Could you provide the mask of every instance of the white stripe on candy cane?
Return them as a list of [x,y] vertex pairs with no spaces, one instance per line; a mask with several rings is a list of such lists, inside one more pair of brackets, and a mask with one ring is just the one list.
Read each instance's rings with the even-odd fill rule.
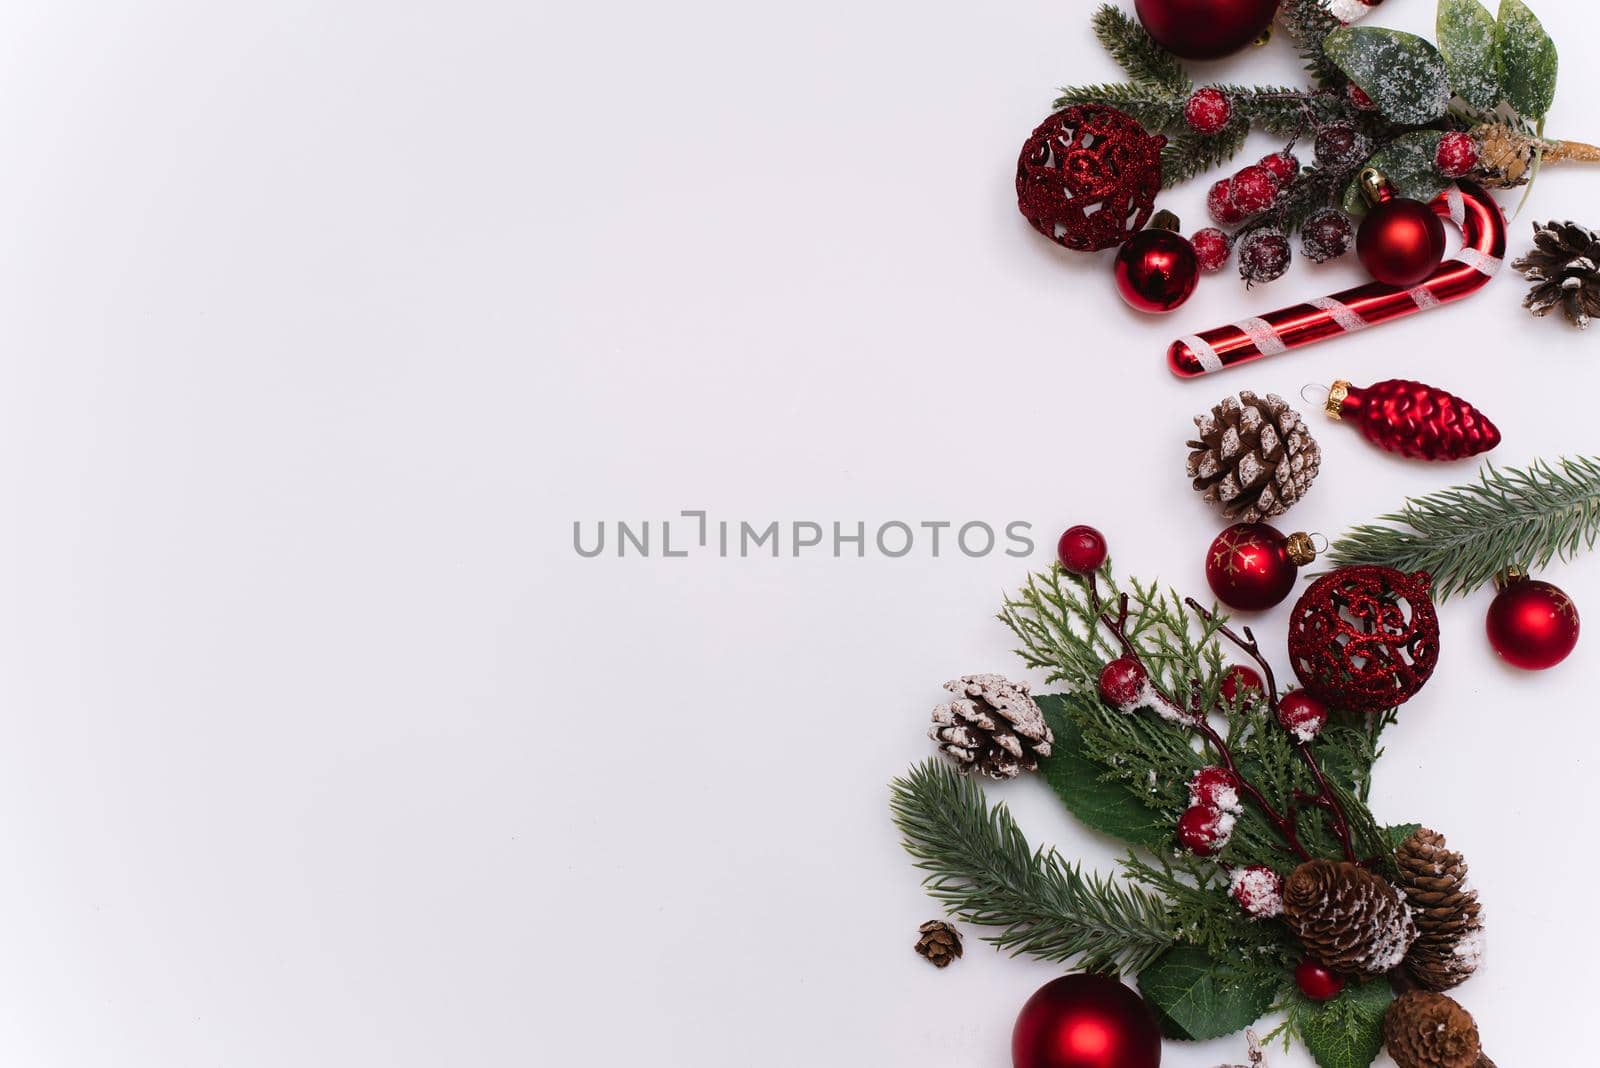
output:
[[1503,266],[1503,261],[1499,258],[1491,256],[1477,249],[1468,247],[1460,250],[1457,257],[1457,261],[1491,278],[1496,276]]
[[1331,297],[1321,297],[1308,302],[1312,306],[1324,311],[1345,331],[1354,332],[1367,328],[1370,324],[1348,306]]
[[1446,191],[1446,201],[1450,219],[1459,228],[1464,228],[1466,220],[1466,209],[1464,197],[1458,185],[1452,184]]
[[1248,336],[1261,355],[1268,356],[1285,352],[1288,347],[1274,327],[1264,319],[1253,317],[1241,320],[1233,325]]
[[1408,295],[1420,310],[1424,311],[1441,306],[1441,302],[1435,294],[1425,286],[1417,286],[1408,291]]
[[1223,363],[1214,348],[1207,342],[1196,334],[1180,338],[1180,342],[1188,347],[1206,373],[1218,371],[1223,368]]

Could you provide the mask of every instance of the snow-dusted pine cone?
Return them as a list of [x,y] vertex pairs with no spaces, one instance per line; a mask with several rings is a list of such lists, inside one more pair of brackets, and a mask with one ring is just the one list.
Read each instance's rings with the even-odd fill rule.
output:
[[1535,248],[1526,256],[1515,260],[1511,266],[1534,284],[1524,301],[1524,306],[1541,318],[1558,306],[1572,323],[1580,328],[1587,328],[1592,317],[1600,315],[1600,234],[1570,221],[1561,223],[1534,224]]
[[953,960],[961,957],[963,952],[962,940],[959,931],[947,922],[933,919],[919,926],[919,938],[915,946],[917,952],[936,966],[942,968],[948,966]]
[[1468,884],[1468,869],[1461,854],[1448,850],[1443,836],[1425,828],[1410,835],[1395,853],[1400,872],[1398,886],[1411,906],[1420,934],[1406,958],[1406,969],[1425,988],[1440,992],[1458,986],[1476,971],[1482,955],[1482,924],[1477,894]]
[[1383,975],[1399,965],[1419,933],[1400,894],[1385,879],[1352,863],[1315,860],[1302,864],[1285,880],[1283,909],[1290,928],[1316,960],[1336,972],[1359,975]]
[[1301,415],[1278,396],[1270,394],[1263,398],[1245,390],[1236,397],[1227,397],[1209,413],[1195,417],[1198,440],[1190,440],[1187,469],[1195,488],[1208,500],[1219,504],[1230,521],[1255,523],[1284,512],[1308,491],[1320,468],[1320,447],[1310,434]]
[[1383,1027],[1386,1048],[1399,1068],[1477,1068],[1484,1063],[1478,1030],[1472,1016],[1457,1002],[1445,995],[1426,991],[1410,991],[1392,1002],[1386,1013]]
[[997,674],[968,675],[943,685],[959,699],[934,708],[929,735],[964,775],[976,770],[996,780],[1007,780],[1037,768],[1038,757],[1050,755],[1053,738],[1039,706],[1032,700],[1027,683],[1014,683]]

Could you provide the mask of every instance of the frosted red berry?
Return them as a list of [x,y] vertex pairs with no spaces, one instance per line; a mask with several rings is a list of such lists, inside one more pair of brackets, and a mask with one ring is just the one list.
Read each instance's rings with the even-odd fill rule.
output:
[[1142,665],[1132,658],[1124,657],[1112,661],[1103,668],[1099,680],[1099,691],[1104,700],[1121,709],[1130,709],[1138,706],[1146,695],[1148,677]]
[[1245,216],[1258,214],[1270,208],[1277,199],[1280,186],[1279,180],[1273,171],[1264,166],[1258,164],[1244,168],[1231,178],[1231,196],[1234,207]]
[[1241,277],[1250,285],[1270,282],[1280,278],[1287,270],[1293,258],[1288,237],[1280,230],[1270,227],[1252,231],[1238,242],[1239,265]]
[[1201,769],[1192,776],[1189,785],[1189,798],[1191,806],[1214,809],[1226,812],[1239,812],[1242,808],[1240,797],[1241,784],[1237,775],[1226,768],[1213,766]]
[[1221,686],[1222,696],[1231,703],[1238,700],[1241,694],[1253,692],[1258,693],[1264,689],[1264,684],[1260,675],[1253,669],[1244,665],[1232,665],[1224,677]]
[[1212,856],[1226,846],[1231,818],[1219,810],[1207,806],[1195,805],[1185,811],[1179,821],[1177,835],[1180,846],[1199,856]]
[[1336,170],[1353,168],[1367,157],[1369,142],[1353,126],[1343,123],[1335,123],[1324,127],[1318,131],[1315,141],[1315,155],[1318,166]]
[[1284,151],[1263,157],[1257,164],[1272,172],[1282,185],[1288,183],[1298,175],[1300,170],[1300,160],[1290,152]]
[[1313,262],[1321,264],[1342,257],[1349,252],[1354,240],[1355,230],[1350,218],[1344,212],[1331,208],[1324,208],[1311,215],[1301,226],[1302,252]]
[[1308,742],[1318,736],[1328,721],[1329,712],[1325,704],[1305,691],[1297,690],[1282,697],[1279,702],[1278,717],[1280,725],[1298,741]]
[[1264,866],[1252,866],[1234,872],[1230,881],[1230,894],[1245,912],[1257,919],[1270,919],[1283,913],[1283,881],[1281,876],[1271,869]]
[[1436,153],[1435,164],[1440,173],[1446,177],[1455,178],[1468,174],[1477,166],[1479,159],[1479,151],[1477,143],[1469,134],[1462,132],[1452,132],[1443,135]]
[[1196,232],[1190,239],[1201,268],[1204,272],[1214,272],[1224,267],[1232,251],[1232,239],[1223,231],[1216,228],[1205,228]]
[[1348,98],[1354,107],[1363,111],[1376,110],[1376,104],[1368,93],[1352,82],[1348,87],[1347,92]]
[[1075,525],[1064,532],[1058,542],[1058,557],[1064,570],[1080,576],[1086,576],[1098,571],[1107,558],[1107,545],[1103,535],[1095,528],[1085,525]]
[[1295,980],[1302,994],[1313,1001],[1327,1001],[1339,995],[1345,984],[1344,979],[1310,958],[1306,958],[1295,969]]
[[1208,193],[1207,200],[1207,209],[1210,216],[1217,223],[1223,225],[1233,225],[1241,221],[1244,217],[1243,213],[1234,205],[1232,197],[1232,182],[1228,179],[1221,179],[1213,184]]
[[1215,88],[1207,87],[1195,91],[1185,103],[1184,112],[1185,121],[1191,129],[1198,133],[1211,135],[1221,132],[1232,118],[1233,110],[1232,104],[1226,94]]

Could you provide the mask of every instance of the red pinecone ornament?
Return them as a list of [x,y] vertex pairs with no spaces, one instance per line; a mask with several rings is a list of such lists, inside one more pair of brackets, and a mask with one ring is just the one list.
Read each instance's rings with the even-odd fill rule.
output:
[[1432,578],[1423,572],[1408,575],[1387,567],[1364,565],[1343,568],[1319,579],[1304,593],[1293,609],[1288,638],[1289,655],[1296,673],[1309,693],[1334,708],[1371,713],[1403,704],[1420,690],[1436,668],[1440,647],[1438,618],[1429,593]]
[[1148,134],[1138,122],[1116,109],[1100,105],[1076,105],[1053,114],[1034,131],[1022,149],[1017,168],[1016,187],[1020,211],[1041,234],[1075,251],[1093,251],[1120,246],[1149,222],[1161,184],[1161,152],[1167,138]]
[[1364,389],[1341,379],[1331,386],[1326,411],[1335,420],[1353,420],[1367,439],[1387,451],[1420,460],[1454,461],[1492,450],[1501,442],[1501,434],[1495,425],[1473,405],[1446,391],[1413,380],[1386,380]]

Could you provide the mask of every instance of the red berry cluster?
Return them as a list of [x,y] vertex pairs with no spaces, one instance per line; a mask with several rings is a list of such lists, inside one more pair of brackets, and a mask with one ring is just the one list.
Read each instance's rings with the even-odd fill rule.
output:
[[1227,95],[1220,90],[1212,87],[1206,87],[1195,91],[1185,103],[1184,115],[1187,125],[1194,131],[1203,135],[1214,135],[1221,132],[1233,118],[1233,106]]
[[1332,208],[1323,208],[1309,216],[1302,225],[1302,253],[1315,263],[1324,263],[1345,256],[1351,249],[1355,234],[1354,226],[1350,218],[1342,211]]
[[1207,207],[1212,218],[1221,225],[1233,225],[1268,211],[1276,202],[1283,189],[1292,182],[1299,169],[1298,161],[1288,151],[1267,156],[1255,164],[1245,167],[1230,178],[1221,179],[1212,186],[1208,194]]
[[1183,813],[1178,825],[1178,840],[1183,847],[1199,856],[1212,856],[1226,846],[1238,816],[1243,810],[1241,781],[1235,773],[1223,767],[1211,766],[1197,771],[1188,784],[1190,807]]
[[1469,173],[1477,166],[1479,159],[1479,149],[1476,141],[1469,134],[1462,132],[1453,132],[1443,135],[1436,153],[1435,164],[1440,173],[1446,177],[1453,178],[1461,177]]

